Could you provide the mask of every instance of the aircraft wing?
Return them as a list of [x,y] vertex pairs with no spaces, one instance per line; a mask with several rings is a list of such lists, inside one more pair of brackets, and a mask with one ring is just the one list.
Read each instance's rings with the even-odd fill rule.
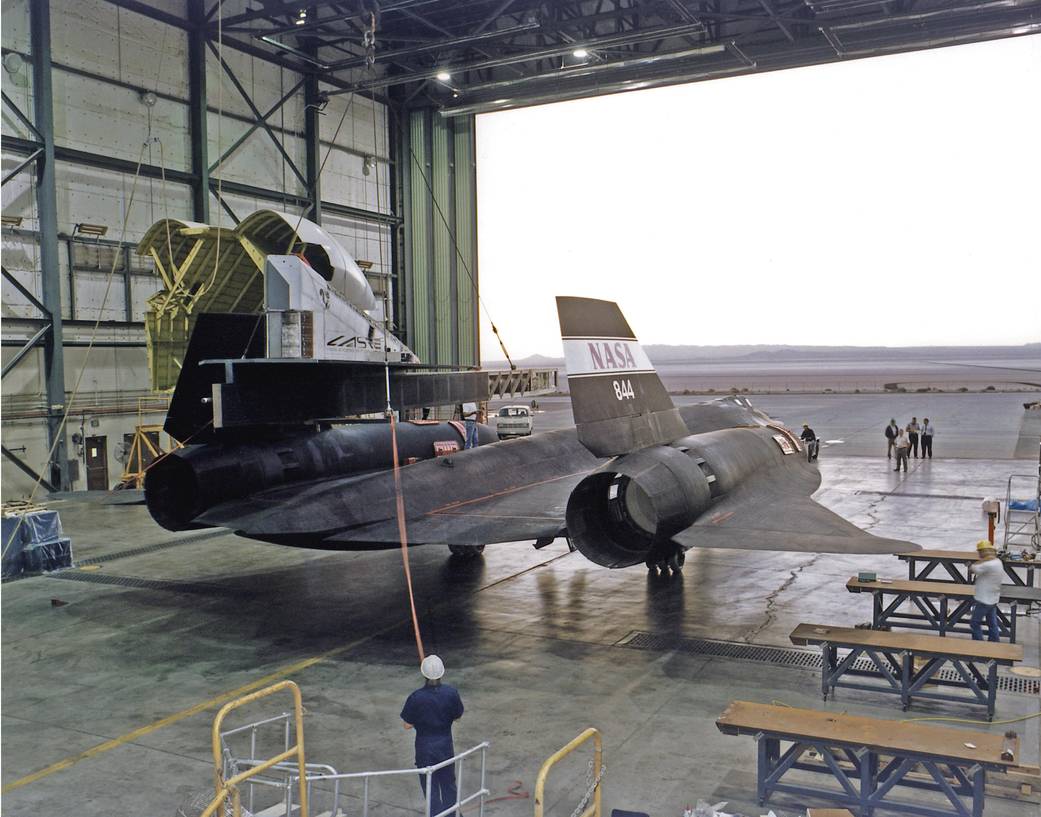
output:
[[[560,536],[564,533],[566,504],[571,491],[585,473],[554,479],[474,499],[446,505],[408,519],[407,532],[410,543],[427,544],[479,545],[517,541],[529,541]],[[389,520],[345,531],[325,540],[331,545],[370,542],[398,542],[397,521]]]
[[787,468],[753,477],[735,491],[714,505],[692,525],[672,538],[685,547],[711,547],[741,549],[848,554],[889,554],[918,550],[919,546],[910,542],[873,536],[816,502],[794,481],[788,480]]

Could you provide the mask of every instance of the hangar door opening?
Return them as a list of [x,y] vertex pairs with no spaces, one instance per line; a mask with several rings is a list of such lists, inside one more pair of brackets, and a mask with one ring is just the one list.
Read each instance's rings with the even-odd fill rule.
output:
[[[981,295],[1000,312],[1003,303],[1041,303],[1041,242],[1034,241],[1041,173],[1036,144],[1041,128],[1041,34],[658,88],[477,115],[478,237],[481,297],[515,357],[561,354],[553,295],[578,295],[618,301],[643,343],[714,345],[770,344],[880,346],[1019,344],[1039,341],[1036,321],[996,320],[981,310]],[[482,348],[489,356],[499,349],[487,321],[482,320]]]

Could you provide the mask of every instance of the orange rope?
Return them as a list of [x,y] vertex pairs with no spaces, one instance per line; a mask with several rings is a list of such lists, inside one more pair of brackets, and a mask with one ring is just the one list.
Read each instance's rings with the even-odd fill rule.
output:
[[396,431],[396,422],[394,413],[390,411],[390,424],[392,443],[393,468],[397,523],[402,552],[402,557],[408,592],[412,621],[417,649],[421,663],[426,658],[419,625],[412,583],[408,550],[403,494],[401,485],[399,459]]

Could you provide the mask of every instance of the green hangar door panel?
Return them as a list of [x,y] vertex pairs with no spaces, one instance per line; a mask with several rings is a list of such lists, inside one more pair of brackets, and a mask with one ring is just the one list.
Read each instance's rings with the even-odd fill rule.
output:
[[477,308],[477,246],[476,177],[473,117],[444,118],[430,108],[411,110],[403,128],[403,151],[408,163],[404,194],[406,235],[405,314],[409,342],[423,363],[457,367],[477,366],[479,362]]

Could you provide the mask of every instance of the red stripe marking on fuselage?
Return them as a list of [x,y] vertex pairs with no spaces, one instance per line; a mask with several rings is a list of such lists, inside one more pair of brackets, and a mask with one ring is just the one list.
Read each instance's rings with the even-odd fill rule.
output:
[[428,511],[425,515],[430,515],[445,512],[466,505],[510,494],[524,489],[546,484],[576,476],[589,473],[594,469],[590,469],[582,472],[577,472],[509,488],[472,499],[457,501]]

